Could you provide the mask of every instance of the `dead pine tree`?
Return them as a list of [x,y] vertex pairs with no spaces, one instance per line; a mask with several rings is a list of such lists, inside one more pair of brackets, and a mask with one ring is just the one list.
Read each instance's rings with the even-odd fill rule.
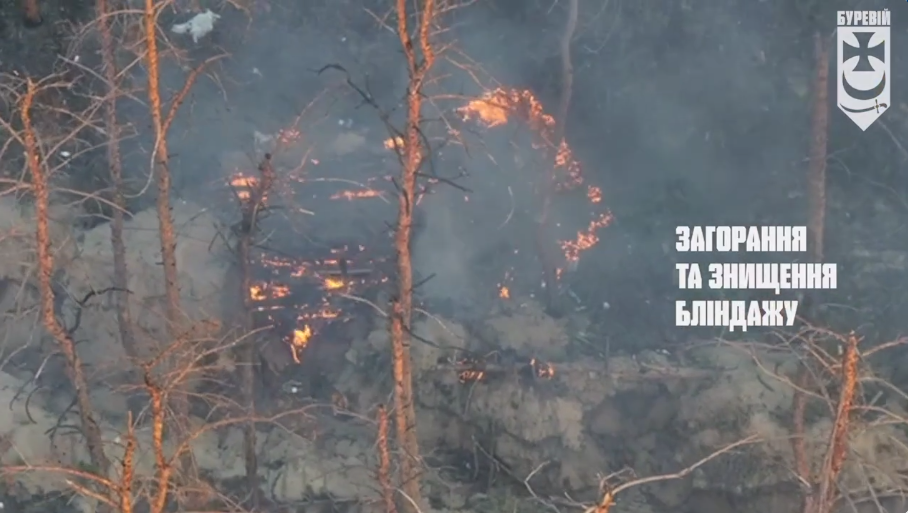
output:
[[152,369],[153,363],[146,363],[143,370],[144,384],[150,399],[150,409],[152,421],[152,450],[154,455],[155,465],[154,491],[150,493],[150,513],[163,513],[166,509],[170,497],[172,473],[174,469],[170,459],[167,455],[165,447],[166,406],[165,391],[155,381]]
[[[253,246],[258,223],[265,210],[266,197],[273,186],[276,177],[272,166],[270,154],[266,154],[258,168],[260,176],[253,187],[248,198],[241,200],[242,219],[237,230],[238,242],[236,251],[241,273],[241,294],[244,300],[244,331],[251,334],[255,329],[253,313],[254,307],[251,293],[252,277],[250,266],[250,253]],[[253,340],[246,340],[238,349],[237,368],[240,374],[242,400],[247,418],[252,419],[255,415],[255,402],[254,398],[256,353],[257,347]],[[260,501],[260,492],[256,448],[256,424],[250,420],[244,424],[244,453],[246,477],[253,509],[257,508]]]
[[[165,112],[160,89],[160,56],[157,37],[157,22],[159,14],[166,3],[160,3],[155,0],[145,0],[142,15],[142,26],[145,43],[145,63],[148,77],[147,86],[148,107],[151,118],[155,141],[152,149],[151,168],[157,187],[156,209],[158,214],[160,243],[163,269],[166,321],[170,344],[182,344],[187,333],[187,320],[182,309],[176,254],[176,233],[171,211],[171,180],[168,141],[168,133],[178,109],[188,94],[194,82],[208,64],[226,56],[220,55],[208,59],[190,73],[181,89],[174,95],[169,107]],[[188,394],[179,390],[181,384],[177,384],[177,389],[167,395],[174,400],[172,406],[178,435],[185,431],[181,425],[189,420]],[[180,455],[180,470],[185,478],[191,467],[191,454],[186,452]]]
[[[807,232],[808,255],[813,262],[820,263],[824,261],[825,253],[826,182],[827,156],[828,119],[829,50],[825,37],[818,32],[814,34],[815,56],[815,74],[812,86],[812,110],[810,124],[809,162],[807,172],[807,201],[808,213]],[[803,316],[816,323],[815,304],[809,290],[803,297]]]
[[[820,263],[824,260],[824,244],[826,201],[826,184],[828,117],[828,86],[829,60],[828,47],[822,35],[818,32],[814,34],[815,56],[815,74],[813,88],[813,98],[808,173],[808,252],[813,262]],[[801,365],[797,376],[792,408],[794,435],[792,445],[796,467],[795,471],[805,487],[803,513],[827,513],[819,509],[821,500],[812,490],[814,480],[807,457],[804,420],[807,398],[804,392],[810,384],[810,370]],[[813,318],[812,301],[806,301],[806,318]]]
[[[832,409],[835,415],[832,429],[825,443],[824,459],[818,469],[813,469],[808,457],[809,452],[807,448],[808,441],[805,436],[805,411],[808,398],[806,391],[822,384],[812,383],[810,377],[818,375],[803,367],[796,383],[796,387],[793,399],[793,415],[794,435],[791,440],[795,462],[795,470],[803,488],[802,513],[831,513],[838,498],[837,484],[849,450],[849,437],[859,384],[858,367],[861,357],[858,346],[860,340],[852,333],[840,340],[842,347],[842,356],[839,362],[833,365],[819,363],[826,373],[832,373],[839,388],[839,392]],[[812,340],[807,340],[807,344],[812,344]]]
[[809,210],[808,237],[809,250],[812,260],[818,263],[824,261],[824,243],[826,204],[826,180],[828,125],[828,94],[829,54],[828,45],[823,35],[816,33],[814,37],[815,49],[815,77],[813,87],[813,104],[812,109],[808,175],[808,206]]
[[[411,513],[418,513],[422,502],[420,487],[421,464],[417,432],[410,355],[413,288],[413,275],[411,253],[411,241],[414,209],[416,205],[417,178],[429,148],[425,147],[421,131],[423,100],[423,87],[436,56],[431,40],[436,14],[436,0],[420,0],[413,3],[416,7],[412,13],[407,10],[407,0],[396,0],[397,31],[407,62],[408,82],[406,94],[407,117],[403,133],[403,148],[399,148],[402,166],[399,181],[399,200],[395,239],[397,263],[397,296],[392,300],[390,325],[393,361],[394,395],[394,412],[398,442],[401,453],[399,465],[402,491],[407,497],[405,508]],[[411,15],[416,20],[415,41],[409,23]]]
[[[161,97],[159,76],[160,64],[156,33],[158,10],[154,0],[145,0],[145,8],[143,13],[144,31],[146,46],[146,65],[148,77],[147,94],[155,141],[152,151],[152,169],[157,187],[157,199],[156,204],[159,223],[159,233],[163,271],[166,320],[170,344],[177,344],[184,335],[184,324],[176,257],[176,235],[172,216],[170,199],[171,185],[167,137]],[[173,408],[178,435],[183,431],[178,425],[188,420],[189,412],[188,397],[176,392]],[[188,472],[191,467],[191,462],[188,457],[181,457],[181,470]]]
[[[850,390],[848,384],[856,373],[857,341],[853,336],[846,341],[843,362],[843,383],[835,425],[836,430],[845,430],[843,435],[834,435],[827,448],[827,456],[820,474],[815,476],[808,459],[807,441],[805,437],[805,414],[808,397],[806,392],[814,384],[811,379],[814,374],[807,366],[810,362],[801,363],[795,382],[792,409],[794,435],[791,442],[795,464],[795,471],[803,486],[803,513],[829,513],[833,499],[830,495],[843,463],[848,441],[840,436],[846,436],[851,403],[854,399],[854,383]],[[821,263],[825,256],[826,175],[827,159],[829,50],[823,35],[818,30],[814,35],[815,72],[813,86],[809,159],[807,174],[808,192],[808,254],[814,262]],[[807,300],[805,317],[810,319],[814,317],[812,301]],[[852,369],[849,362],[855,364]],[[847,406],[843,412],[843,404]]]
[[53,337],[66,360],[66,371],[76,393],[82,427],[92,464],[99,475],[106,477],[111,463],[105,454],[101,430],[95,418],[81,360],[76,350],[72,334],[67,331],[56,316],[55,305],[55,293],[52,284],[54,269],[54,255],[49,226],[50,186],[36,131],[33,124],[32,114],[39,85],[29,78],[26,82],[26,91],[21,100],[20,113],[22,124],[22,139],[35,197],[37,269],[38,286],[40,293],[40,312],[43,325]]
[[108,140],[106,145],[109,172],[113,188],[113,202],[115,206],[112,212],[111,227],[111,241],[113,256],[113,280],[119,335],[126,354],[136,360],[139,355],[133,330],[129,304],[128,287],[128,270],[126,260],[126,250],[123,237],[126,207],[126,202],[123,188],[122,161],[119,142],[119,128],[117,116],[117,97],[119,93],[115,52],[115,43],[111,27],[113,14],[109,7],[108,0],[96,0],[96,11],[98,27],[101,38],[101,52],[106,90],[104,101],[104,125]]
[[557,271],[557,258],[553,249],[553,240],[550,228],[550,215],[551,205],[557,184],[557,162],[567,146],[565,140],[567,119],[572,98],[574,73],[571,52],[571,45],[577,27],[579,11],[578,0],[569,0],[567,18],[560,42],[560,58],[561,62],[560,79],[560,91],[558,107],[555,117],[554,138],[549,143],[555,146],[555,160],[545,163],[549,166],[547,175],[543,177],[540,193],[541,204],[536,235],[537,252],[543,267],[543,278],[546,289],[547,308],[558,311],[557,301],[560,296]]

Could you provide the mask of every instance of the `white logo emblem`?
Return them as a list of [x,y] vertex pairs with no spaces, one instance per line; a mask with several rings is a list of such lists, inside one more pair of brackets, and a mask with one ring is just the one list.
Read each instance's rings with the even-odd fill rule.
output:
[[890,11],[839,11],[837,33],[837,101],[839,109],[864,131],[877,120],[891,105],[890,41]]

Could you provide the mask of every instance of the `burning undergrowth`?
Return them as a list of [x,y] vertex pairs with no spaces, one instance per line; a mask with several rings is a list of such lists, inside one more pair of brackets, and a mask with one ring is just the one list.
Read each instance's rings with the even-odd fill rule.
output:
[[612,215],[603,205],[603,190],[589,182],[571,147],[564,141],[555,141],[555,122],[531,92],[500,88],[464,102],[453,111],[456,116],[448,125],[447,147],[437,153],[436,165],[447,177],[456,176],[461,189],[441,183],[424,202],[422,215],[428,230],[417,237],[414,250],[416,266],[426,275],[436,275],[421,292],[424,298],[443,304],[459,298],[460,304],[440,311],[459,317],[480,317],[502,301],[525,297],[549,296],[567,293],[567,275],[577,269],[582,256],[599,242],[600,233],[611,221]]
[[[530,91],[501,88],[486,92],[481,98],[472,100],[458,110],[465,121],[475,121],[490,129],[508,124],[513,121],[525,124],[532,134],[532,147],[540,153],[542,165],[528,171],[538,174],[529,178],[538,184],[543,184],[547,179],[551,179],[554,191],[558,193],[572,193],[582,189],[589,206],[590,221],[584,226],[577,230],[574,236],[559,240],[558,244],[562,252],[562,261],[556,269],[559,277],[567,270],[574,270],[578,264],[582,253],[589,250],[599,242],[598,232],[612,221],[612,214],[602,206],[603,195],[600,187],[586,183],[582,164],[575,158],[574,153],[566,140],[555,141],[556,120],[546,113],[544,107]],[[536,193],[542,193],[543,185],[536,185]]]
[[356,300],[362,296],[373,297],[376,287],[386,280],[387,260],[372,258],[363,245],[352,248],[346,247],[330,250],[323,256],[309,252],[313,256],[306,259],[277,256],[266,251],[259,251],[256,257],[255,283],[249,293],[256,306],[257,325],[270,326],[290,348],[293,362],[299,364],[311,340],[326,329],[331,323],[350,321],[362,305]]
[[[251,282],[247,293],[257,328],[269,331],[271,341],[265,345],[271,349],[260,351],[270,370],[282,375],[287,366],[298,366],[305,363],[312,348],[333,325],[348,323],[357,317],[367,297],[374,297],[378,286],[387,281],[391,249],[388,225],[382,222],[391,211],[387,191],[378,188],[389,181],[380,176],[361,182],[337,170],[360,171],[340,156],[317,157],[314,151],[299,148],[301,136],[298,131],[282,131],[272,137],[256,136],[258,141],[274,142],[273,150],[286,150],[291,156],[277,154],[264,157],[277,165],[277,177],[263,202],[259,239],[250,252]],[[260,178],[254,172],[232,170],[229,180],[234,198],[244,210],[254,200]],[[361,201],[379,203],[370,205],[352,207]],[[355,134],[341,134],[349,140],[357,141]]]
[[[396,152],[404,143],[396,137],[378,137],[366,130],[353,130],[342,124],[330,137],[320,134],[310,136],[297,129],[285,129],[272,134],[255,133],[256,148],[272,155],[278,177],[263,202],[267,206],[258,243],[251,254],[254,283],[247,292],[255,307],[256,325],[267,328],[285,350],[269,358],[277,369],[304,363],[307,351],[329,327],[363,315],[392,274],[392,221],[397,199],[393,178],[400,164]],[[489,300],[509,301],[519,297],[533,297],[539,290],[539,260],[551,262],[558,280],[577,267],[582,254],[599,242],[598,232],[610,222],[611,214],[602,207],[602,190],[586,182],[580,165],[566,141],[554,142],[554,120],[530,92],[496,88],[456,109],[462,125],[449,127],[448,140],[470,145],[462,133],[487,137],[509,123],[530,134],[534,165],[521,165],[518,158],[501,173],[510,208],[495,230],[501,236],[495,255],[484,255],[494,264],[481,266]],[[551,178],[557,195],[569,195],[573,204],[582,190],[589,222],[561,240],[552,232],[549,252],[528,243],[537,224],[545,182]],[[241,205],[248,201],[260,178],[247,158],[241,165],[236,158],[228,165],[230,192]],[[427,173],[417,201],[431,211],[437,191],[449,186],[446,179],[431,177],[448,164],[439,153],[438,159]],[[479,175],[476,192],[465,190],[456,193],[462,201],[457,217],[483,216],[481,209],[470,209],[475,197],[494,195],[482,182],[490,177]],[[464,229],[481,231],[490,223],[480,220]],[[489,160],[495,163],[510,161],[489,150]],[[434,273],[429,267],[417,279],[432,281]],[[422,238],[432,239],[433,233],[416,233],[417,245]],[[569,223],[558,223],[562,233]],[[456,288],[445,292],[456,296]],[[428,307],[444,308],[443,303]]]

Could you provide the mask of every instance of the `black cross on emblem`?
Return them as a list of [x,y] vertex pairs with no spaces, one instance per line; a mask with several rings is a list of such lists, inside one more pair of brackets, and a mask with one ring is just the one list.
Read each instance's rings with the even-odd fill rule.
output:
[[854,57],[859,57],[859,61],[852,71],[858,72],[875,71],[868,57],[875,57],[885,63],[885,40],[873,47],[869,46],[870,40],[876,32],[854,32],[853,34],[858,41],[859,46],[857,48],[843,41],[843,63]]

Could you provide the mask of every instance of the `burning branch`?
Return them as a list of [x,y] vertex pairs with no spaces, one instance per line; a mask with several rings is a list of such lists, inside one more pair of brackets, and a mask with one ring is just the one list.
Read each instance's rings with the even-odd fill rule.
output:
[[32,178],[35,198],[37,259],[41,317],[45,328],[53,337],[67,361],[66,371],[75,390],[83,432],[92,462],[98,474],[106,477],[111,464],[104,451],[102,434],[99,426],[94,417],[94,410],[90,400],[88,384],[84,374],[81,360],[76,350],[72,334],[63,327],[57,317],[55,309],[56,297],[52,283],[55,267],[49,227],[49,203],[50,189],[36,131],[32,119],[32,110],[39,86],[29,78],[26,82],[27,89],[20,103],[20,112],[23,128],[23,139],[28,170]]
[[[172,342],[180,341],[184,336],[185,319],[181,306],[180,288],[176,254],[176,235],[171,210],[171,178],[169,164],[168,132],[178,109],[188,94],[195,81],[206,65],[225,56],[219,55],[206,61],[190,73],[182,88],[174,97],[165,116],[160,90],[160,58],[157,39],[157,21],[160,11],[155,0],[145,0],[143,14],[143,33],[146,47],[147,93],[155,140],[151,157],[151,174],[156,178],[157,192],[156,204],[157,210],[166,302],[166,317],[168,333]],[[189,413],[188,399],[185,394],[178,394],[174,403],[177,427],[188,419]],[[186,454],[181,463],[181,469],[184,476],[191,470],[191,455]]]

